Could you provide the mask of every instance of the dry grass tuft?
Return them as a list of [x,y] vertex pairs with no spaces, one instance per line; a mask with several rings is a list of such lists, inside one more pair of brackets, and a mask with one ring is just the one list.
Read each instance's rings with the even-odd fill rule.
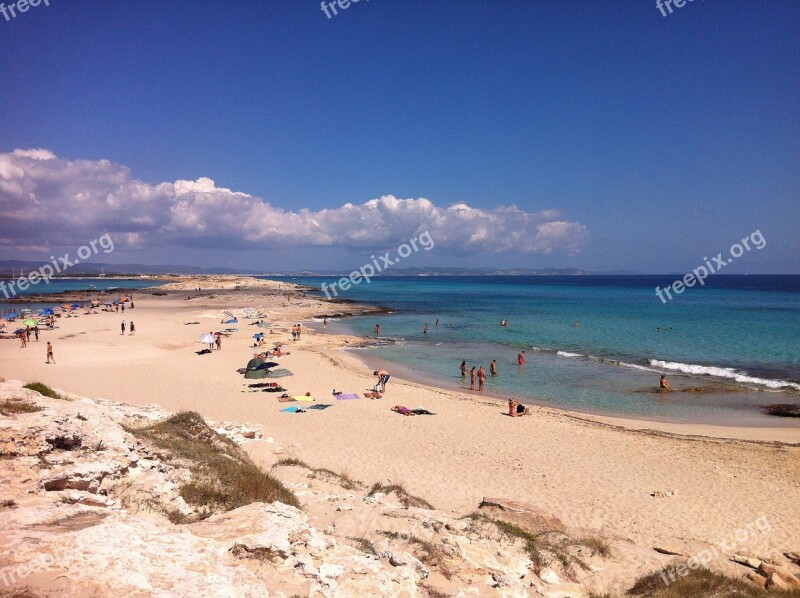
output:
[[394,493],[400,501],[406,508],[411,507],[416,507],[431,510],[435,508],[426,500],[411,494],[401,484],[389,484],[375,483],[368,492],[368,497],[380,492],[386,494]]
[[[218,511],[227,511],[256,502],[270,502],[278,501],[297,507],[299,503],[295,495],[280,482],[259,468],[233,441],[220,435],[210,428],[199,414],[192,412],[182,412],[144,428],[128,428],[129,432],[141,440],[148,441],[160,450],[162,460],[173,465],[190,469],[193,475],[193,480],[181,487],[180,494],[188,504],[199,508],[202,517],[206,517]],[[187,520],[179,512],[165,513],[174,522],[181,523]]]

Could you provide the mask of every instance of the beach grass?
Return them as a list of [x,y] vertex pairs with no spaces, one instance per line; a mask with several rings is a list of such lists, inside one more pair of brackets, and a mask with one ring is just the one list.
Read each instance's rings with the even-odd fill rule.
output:
[[711,596],[715,598],[800,598],[800,590],[770,591],[758,587],[752,583],[740,578],[735,578],[701,568],[690,571],[686,576],[678,577],[668,585],[664,583],[664,579],[659,571],[647,575],[637,580],[633,587],[627,592],[627,596],[642,598],[705,598]]
[[42,395],[50,398],[62,400],[71,400],[54,390],[50,387],[42,383],[37,381],[38,382],[32,382],[25,385],[22,387],[37,392]]
[[415,535],[383,530],[382,534],[391,539],[407,543],[411,545],[416,557],[423,563],[435,570],[449,580],[453,577],[453,573],[448,567],[446,563],[447,554],[433,542],[420,538]]
[[[299,503],[295,495],[280,482],[259,468],[234,442],[211,429],[198,413],[184,411],[149,426],[141,428],[126,428],[129,432],[141,440],[150,441],[161,453],[160,458],[171,465],[189,468],[194,479],[180,487],[180,494],[187,504],[197,508],[202,519],[218,511],[227,511],[256,502],[270,502],[279,501],[299,508]],[[174,522],[182,522],[183,518],[176,513],[165,513]]]
[[7,416],[20,413],[29,413],[41,411],[44,409],[43,408],[35,404],[19,400],[7,399],[0,403],[0,414]]
[[385,484],[378,482],[373,485],[368,492],[368,496],[372,496],[378,493],[390,494],[394,493],[405,508],[414,507],[431,510],[435,509],[428,501],[420,497],[413,495],[407,491],[403,485],[395,483]]
[[378,556],[378,553],[377,549],[372,541],[364,537],[348,537],[348,539],[354,542],[361,551],[367,554]]
[[364,488],[364,484],[355,479],[346,472],[342,472],[338,473],[326,468],[316,468],[297,458],[289,457],[280,460],[273,465],[273,468],[278,467],[300,467],[308,470],[310,477],[314,478],[318,477],[323,478],[327,477],[332,480],[346,490],[352,490]]
[[598,535],[589,535],[573,538],[558,530],[545,531],[534,533],[517,524],[500,519],[491,518],[481,513],[473,512],[464,517],[477,523],[482,522],[493,526],[509,539],[521,541],[525,550],[532,562],[534,571],[538,573],[542,569],[550,564],[553,558],[557,560],[567,569],[574,564],[585,570],[589,567],[581,558],[570,552],[570,548],[586,547],[594,554],[608,558],[611,554],[611,547],[607,540]]

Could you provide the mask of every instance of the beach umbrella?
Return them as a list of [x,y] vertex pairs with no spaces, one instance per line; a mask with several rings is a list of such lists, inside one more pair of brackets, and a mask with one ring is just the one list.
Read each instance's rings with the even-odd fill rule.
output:
[[264,337],[264,333],[257,333],[253,335],[252,338],[256,339],[260,339]]
[[205,334],[200,337],[200,341],[207,344],[212,344],[216,342],[216,338],[211,334]]
[[274,362],[266,362],[257,366],[255,369],[260,369],[258,370],[264,369],[268,369],[275,366],[279,365],[278,363]]
[[81,307],[81,305],[76,303],[69,306],[73,309],[76,309]]
[[29,326],[33,327],[38,325],[38,321],[29,318],[29,319],[24,320],[23,323],[25,326]]
[[44,315],[54,315],[54,311],[52,309],[48,308],[41,311],[43,312],[40,312]]
[[9,321],[16,319],[18,316],[19,315],[15,312],[11,312],[2,317]]
[[14,335],[22,333],[26,331],[24,328],[20,328],[14,331]]

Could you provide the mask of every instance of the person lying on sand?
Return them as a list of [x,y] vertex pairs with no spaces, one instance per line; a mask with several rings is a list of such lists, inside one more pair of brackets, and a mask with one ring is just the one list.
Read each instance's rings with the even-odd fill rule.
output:
[[509,399],[509,416],[514,417],[519,417],[525,415],[531,415],[532,413],[530,406],[525,405],[513,399]]
[[408,416],[414,416],[415,414],[413,411],[404,406],[401,406],[397,405],[392,408],[392,411],[394,411],[403,415]]

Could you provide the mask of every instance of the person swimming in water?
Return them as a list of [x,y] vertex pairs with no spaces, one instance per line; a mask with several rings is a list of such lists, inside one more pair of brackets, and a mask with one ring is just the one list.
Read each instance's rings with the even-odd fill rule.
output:
[[490,372],[492,376],[497,376],[498,374],[496,360],[492,360],[492,361],[490,365]]
[[525,365],[525,352],[523,349],[518,355],[518,364],[521,365]]
[[671,388],[670,384],[666,376],[662,374],[660,378],[659,386],[660,390],[670,390]]

